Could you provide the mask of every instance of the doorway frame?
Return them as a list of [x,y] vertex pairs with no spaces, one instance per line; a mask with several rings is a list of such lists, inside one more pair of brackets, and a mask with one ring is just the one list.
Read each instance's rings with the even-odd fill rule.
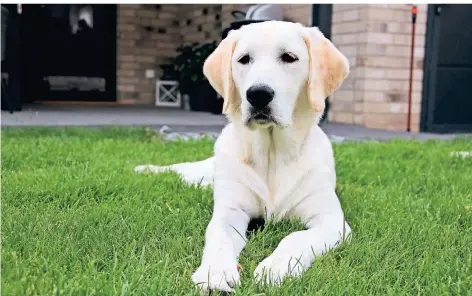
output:
[[425,50],[423,70],[423,78],[420,123],[420,132],[427,132],[448,133],[459,132],[472,132],[472,124],[433,124],[435,108],[434,102],[435,100],[435,84],[437,77],[437,73],[435,70],[438,60],[439,48],[438,44],[439,40],[440,17],[438,17],[437,12],[438,7],[446,4],[428,4]]
[[[332,9],[333,4],[312,4],[312,18],[311,25],[312,27],[317,26],[327,39],[331,40],[332,16]],[[329,97],[325,98],[325,108],[321,117],[321,123],[328,122],[329,120],[329,110],[330,106]]]
[[326,38],[331,39],[332,14],[332,4],[312,4],[312,26],[316,26],[322,31]]

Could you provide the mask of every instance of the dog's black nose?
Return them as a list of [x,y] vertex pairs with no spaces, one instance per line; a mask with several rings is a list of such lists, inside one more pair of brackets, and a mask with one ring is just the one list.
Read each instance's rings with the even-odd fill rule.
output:
[[249,103],[256,108],[262,108],[268,105],[272,100],[274,96],[274,92],[273,89],[265,85],[259,85],[255,86],[252,86],[248,89],[246,93],[246,97]]

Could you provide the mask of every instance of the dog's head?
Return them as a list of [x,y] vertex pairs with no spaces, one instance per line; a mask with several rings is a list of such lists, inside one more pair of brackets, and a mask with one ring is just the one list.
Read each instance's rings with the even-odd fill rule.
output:
[[291,125],[296,110],[301,108],[310,109],[318,119],[324,110],[326,97],[338,88],[349,72],[349,65],[345,56],[339,52],[331,42],[315,27],[310,28],[294,23],[275,21],[269,21],[245,26],[238,30],[231,32],[208,58],[204,65],[204,73],[213,87],[225,100],[223,110],[232,120],[241,120],[248,128],[286,127]]

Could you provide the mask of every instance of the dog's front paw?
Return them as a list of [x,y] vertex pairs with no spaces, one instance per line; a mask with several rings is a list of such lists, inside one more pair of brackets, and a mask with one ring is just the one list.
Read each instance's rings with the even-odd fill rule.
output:
[[228,292],[233,292],[233,286],[240,284],[240,276],[238,270],[237,263],[233,262],[229,260],[215,260],[214,263],[203,263],[195,272],[192,276],[192,280],[196,286],[202,290],[203,293],[209,290],[216,290]]
[[285,278],[290,276],[295,277],[300,276],[311,264],[311,253],[299,248],[303,244],[297,243],[295,236],[290,236],[284,239],[269,257],[265,258],[256,268],[254,272],[254,278],[261,283],[269,285],[280,285]]
[[306,268],[306,266],[302,263],[300,258],[286,256],[282,257],[271,255],[262,261],[256,268],[254,272],[254,278],[258,281],[265,284],[274,286],[281,284],[284,279],[289,276],[297,277],[301,275]]
[[139,173],[157,173],[161,171],[161,167],[152,165],[139,165],[134,168],[134,172]]

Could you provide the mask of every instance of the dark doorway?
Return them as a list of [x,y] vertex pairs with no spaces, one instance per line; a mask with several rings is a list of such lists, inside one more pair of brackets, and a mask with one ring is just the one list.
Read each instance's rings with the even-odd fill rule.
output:
[[24,101],[116,101],[116,5],[107,5],[59,4],[41,5],[31,4],[23,5],[20,30],[21,38],[21,52],[22,84]]
[[453,132],[472,131],[472,16],[472,5],[441,5],[433,4],[428,6],[427,33],[424,72],[421,127],[422,131],[435,132]]
[[313,4],[312,7],[312,26],[315,26],[319,28],[321,32],[325,35],[326,38],[330,39],[331,37],[331,26],[332,8],[332,4]]
[[[312,26],[317,26],[327,39],[331,39],[332,9],[332,4],[312,4]],[[325,102],[325,108],[324,113],[322,116],[321,122],[328,122],[328,113],[330,106],[329,96]]]

